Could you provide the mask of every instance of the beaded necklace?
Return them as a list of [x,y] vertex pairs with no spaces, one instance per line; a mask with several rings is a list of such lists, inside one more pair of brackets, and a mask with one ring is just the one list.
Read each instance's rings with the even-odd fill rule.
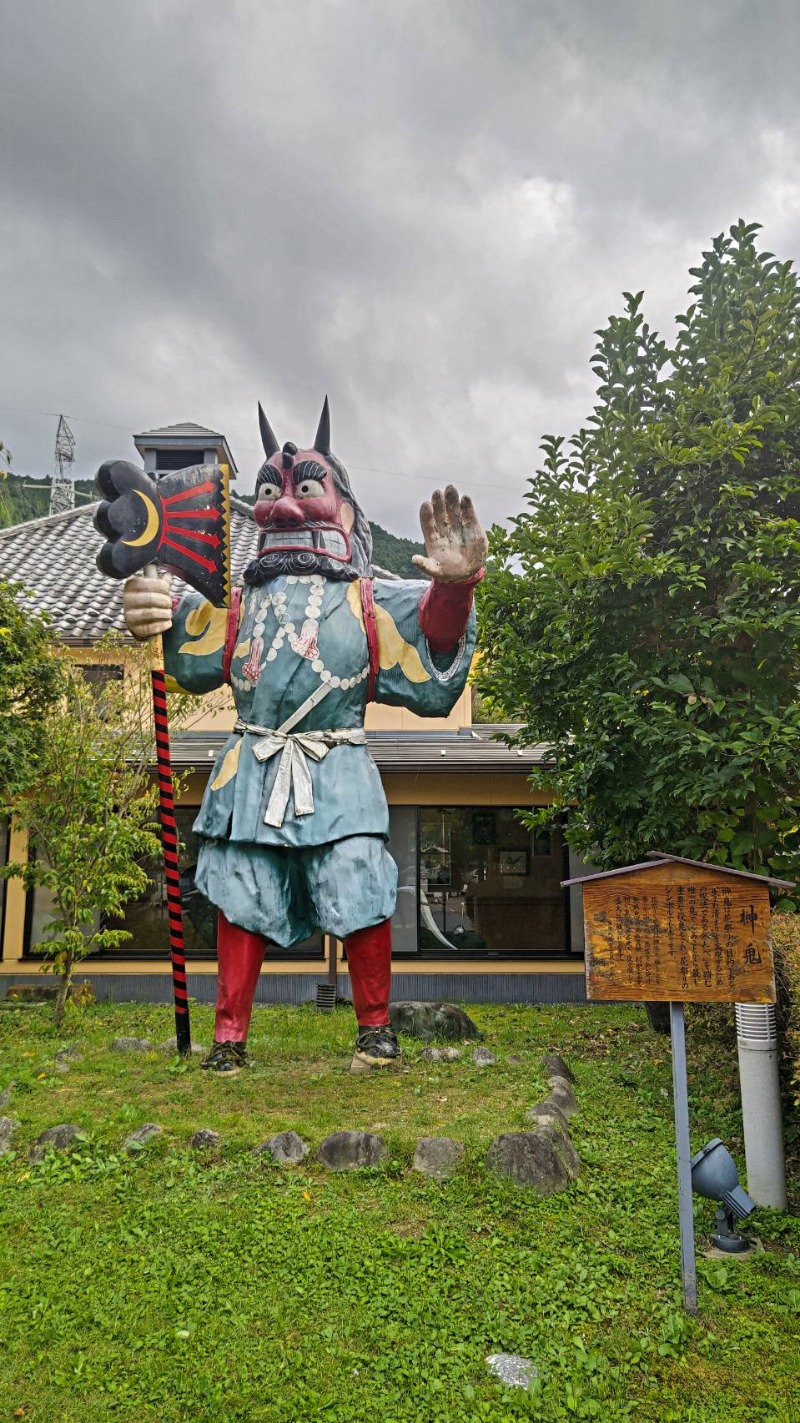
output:
[[[286,576],[286,585],[297,585],[308,590],[303,622],[299,633],[296,623],[288,618],[288,604],[290,596],[282,586],[262,596],[254,625],[251,648],[247,661],[242,666],[242,678],[230,677],[233,684],[241,690],[249,690],[256,684],[264,664],[275,661],[286,639],[293,653],[308,661],[323,683],[330,683],[333,688],[350,689],[365,680],[369,672],[369,663],[355,676],[342,678],[327,669],[319,654],[317,640],[326,579],[316,574],[311,576],[291,575]],[[264,634],[267,616],[270,608],[274,613],[278,628],[264,659]]]

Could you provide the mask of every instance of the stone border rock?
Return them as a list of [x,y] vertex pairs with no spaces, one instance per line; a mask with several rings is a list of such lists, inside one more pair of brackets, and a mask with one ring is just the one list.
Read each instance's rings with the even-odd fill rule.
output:
[[21,1125],[17,1119],[5,1116],[0,1116],[0,1156],[11,1153],[14,1149],[11,1143],[11,1138]]
[[[486,1153],[487,1168],[518,1185],[532,1188],[544,1196],[565,1190],[578,1175],[582,1164],[569,1136],[569,1119],[579,1109],[573,1087],[575,1077],[562,1057],[548,1052],[542,1060],[548,1075],[549,1095],[524,1113],[533,1130],[498,1134]],[[365,1131],[341,1131],[330,1134],[316,1147],[315,1158],[331,1172],[381,1168],[389,1154],[381,1136]],[[464,1153],[464,1144],[447,1137],[426,1137],[417,1142],[411,1169],[441,1182],[449,1179],[456,1173]],[[280,1166],[300,1165],[310,1153],[310,1147],[293,1129],[274,1134],[252,1150]],[[28,1154],[33,1164],[43,1162],[46,1150],[68,1151],[87,1139],[84,1130],[72,1124],[59,1124],[40,1133]],[[120,1150],[130,1156],[138,1154],[165,1129],[154,1123],[145,1123],[127,1136]],[[193,1151],[216,1149],[222,1144],[219,1132],[201,1127],[191,1135],[187,1144]],[[21,1124],[11,1117],[0,1117],[0,1156],[11,1151],[10,1138]],[[425,1048],[419,1057],[427,1061],[454,1061],[462,1055],[458,1048]],[[117,1039],[113,1045],[118,1052],[153,1050],[147,1039]],[[488,1049],[478,1048],[469,1055],[476,1066],[487,1066],[497,1060]],[[73,1058],[73,1050],[60,1050],[65,1059]]]
[[579,1110],[573,1087],[574,1075],[562,1057],[554,1053],[546,1053],[541,1061],[548,1075],[549,1096],[526,1112],[526,1120],[535,1126],[532,1131],[500,1134],[490,1146],[486,1159],[487,1167],[502,1177],[522,1186],[533,1188],[543,1196],[565,1191],[580,1173],[581,1161],[570,1139],[568,1121]]

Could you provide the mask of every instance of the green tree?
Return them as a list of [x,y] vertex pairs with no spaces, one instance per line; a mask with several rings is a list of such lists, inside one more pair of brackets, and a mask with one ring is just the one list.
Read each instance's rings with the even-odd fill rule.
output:
[[554,793],[556,810],[568,810],[571,844],[604,868],[637,859],[651,847],[790,878],[800,871],[798,776],[800,760],[800,290],[792,265],[756,248],[758,225],[738,222],[703,254],[672,346],[650,329],[641,311],[643,293],[625,293],[625,311],[600,331],[592,367],[600,382],[594,412],[575,438],[543,440],[543,466],[530,481],[526,512],[492,536],[493,573],[481,590],[482,658],[477,685],[493,706],[526,725],[520,739],[550,743],[553,764],[533,778]]
[[36,778],[45,735],[45,717],[62,691],[62,666],[48,643],[49,632],[47,622],[27,607],[22,585],[0,581],[0,802],[24,791]]
[[19,876],[28,890],[41,885],[49,890],[55,909],[41,942],[31,947],[46,958],[46,969],[59,977],[54,1021],[60,1027],[75,965],[95,949],[117,949],[131,934],[109,923],[120,916],[127,902],[144,891],[148,878],[141,861],[158,856],[160,844],[156,834],[157,793],[147,767],[152,759],[152,733],[147,679],[138,665],[122,681],[110,680],[98,687],[88,684],[79,668],[64,664],[61,701],[46,714],[35,778],[11,796],[0,793],[0,807],[29,838],[29,861],[11,863],[0,871],[5,878]]
[[0,528],[8,526],[14,522],[12,499],[8,491],[7,484],[11,466],[11,453],[1,440],[0,442]]

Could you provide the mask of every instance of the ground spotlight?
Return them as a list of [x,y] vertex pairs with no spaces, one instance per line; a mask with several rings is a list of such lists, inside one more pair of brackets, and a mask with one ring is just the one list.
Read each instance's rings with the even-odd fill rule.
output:
[[716,1232],[711,1236],[713,1246],[728,1253],[740,1253],[750,1248],[751,1242],[735,1230],[735,1222],[743,1219],[755,1209],[756,1203],[739,1184],[737,1168],[730,1154],[719,1138],[713,1138],[691,1160],[692,1189],[697,1194],[720,1203],[716,1212]]

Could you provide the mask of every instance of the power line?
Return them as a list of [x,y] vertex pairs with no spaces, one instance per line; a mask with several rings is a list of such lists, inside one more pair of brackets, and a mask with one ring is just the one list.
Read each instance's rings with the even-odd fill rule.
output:
[[[470,479],[459,474],[450,481],[469,488],[491,490],[500,489],[519,492],[529,476],[523,474],[518,481],[511,483],[487,479],[486,475],[479,479]],[[424,482],[430,487],[431,483],[431,475],[402,470],[390,470],[357,464],[348,460],[346,466],[349,470],[380,475],[388,478]],[[131,432],[129,427],[118,422],[109,422],[81,416],[71,416],[74,423],[125,431],[130,438]],[[58,419],[65,418],[58,413],[22,408],[0,406],[0,412],[26,414]],[[239,450],[245,454],[251,454],[263,459],[263,452],[258,446],[239,446]]]

